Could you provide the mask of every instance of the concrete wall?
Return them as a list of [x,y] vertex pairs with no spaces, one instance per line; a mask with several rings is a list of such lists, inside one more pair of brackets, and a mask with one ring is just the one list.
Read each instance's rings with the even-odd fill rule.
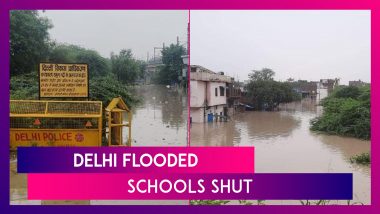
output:
[[[201,72],[202,69],[198,68],[194,69],[194,67],[192,67],[191,70],[192,71],[190,74],[190,80],[197,80],[209,82],[210,81],[222,82],[226,82],[230,83],[232,82],[232,78],[228,76],[226,76],[219,74],[211,72]],[[196,71],[198,72],[193,72]]]
[[192,108],[194,107],[190,108],[190,112],[191,122],[196,123],[203,123],[205,121],[204,112],[204,108]]
[[191,80],[190,83],[190,90],[191,94],[190,101],[190,107],[200,107],[204,106],[206,97],[206,82],[200,81]]
[[[217,106],[212,106],[205,110],[205,108],[204,107],[198,108],[192,107],[190,108],[190,112],[191,122],[194,123],[199,123],[208,122],[208,116],[209,114],[216,115],[214,114],[220,115],[224,115],[224,107],[228,106],[226,105],[215,105]],[[216,121],[216,119],[217,118],[213,117],[213,120]]]
[[323,88],[321,89],[317,89],[317,98],[318,100],[322,100],[324,98],[328,96],[328,90],[327,88]]
[[[224,111],[223,107],[227,106],[227,91],[225,82],[216,82],[204,81],[192,79],[190,82],[190,94],[191,92],[190,101],[190,115],[192,123],[198,123],[207,122],[208,114],[213,114],[224,115]],[[220,87],[224,87],[224,94],[225,95],[221,96],[221,91]],[[215,96],[215,89],[217,89],[217,96]],[[206,104],[207,99],[207,103],[208,109],[205,110]]]
[[[207,96],[208,106],[223,105],[227,103],[226,94],[226,83],[222,82],[207,82]],[[224,87],[224,96],[220,96],[220,86]],[[215,95],[215,89],[216,87],[218,92],[217,95],[216,97]]]

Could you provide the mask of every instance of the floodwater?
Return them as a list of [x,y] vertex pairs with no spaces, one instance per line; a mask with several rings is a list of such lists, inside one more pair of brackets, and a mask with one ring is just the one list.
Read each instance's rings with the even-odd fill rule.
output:
[[[288,172],[309,173],[313,172],[320,173],[326,173],[330,172],[343,173],[353,173],[354,177],[354,198],[352,202],[360,202],[366,204],[370,204],[370,167],[350,163],[349,159],[351,156],[370,151],[370,142],[352,138],[315,133],[309,130],[311,120],[322,113],[322,107],[316,105],[315,101],[308,99],[298,102],[290,103],[281,106],[280,111],[270,112],[247,112],[234,115],[231,121],[200,124],[194,123],[191,126],[191,146],[255,146],[255,171],[262,173],[290,173]],[[301,204],[297,201],[272,201],[266,203],[281,204]],[[345,205],[346,201],[338,202]]]
[[[132,118],[132,146],[187,146],[187,94],[183,91],[171,88],[161,85],[142,85],[134,87],[134,92],[141,101],[138,105],[132,108],[133,113]],[[92,200],[91,205],[188,205],[189,201],[187,200]],[[128,131],[126,127],[123,131],[123,136],[126,142]]]
[[[183,90],[170,88],[162,85],[144,85],[142,86],[136,86],[135,93],[141,101],[137,106],[133,108],[132,125],[132,146],[187,146],[187,95]],[[127,137],[127,129],[125,129],[123,133],[125,138]]]

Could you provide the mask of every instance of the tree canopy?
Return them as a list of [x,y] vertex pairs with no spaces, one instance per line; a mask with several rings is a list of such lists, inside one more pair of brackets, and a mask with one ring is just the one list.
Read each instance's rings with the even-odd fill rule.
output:
[[252,81],[266,81],[273,80],[274,76],[275,76],[275,72],[271,69],[267,68],[263,68],[262,70],[252,70],[252,72],[253,73],[249,74],[249,79]]
[[47,18],[39,16],[38,11],[30,10],[12,10],[10,14],[10,71],[12,75],[17,74],[29,73],[33,70],[36,71],[38,63],[47,59],[51,45],[48,30],[53,27],[52,23]]
[[111,53],[111,60],[112,72],[116,75],[117,79],[123,83],[131,84],[131,83],[135,82],[137,78],[142,77],[144,70],[145,63],[139,60],[136,60],[133,56],[132,51],[129,49],[122,49],[119,54],[117,54]]
[[284,103],[293,101],[299,99],[299,95],[298,95],[293,91],[292,87],[289,83],[276,81],[273,79],[275,74],[273,70],[266,68],[261,69],[263,70],[253,70],[251,74],[249,74],[250,81],[247,85],[246,88],[248,92],[247,96],[251,99],[251,104],[258,110],[272,110],[277,107],[280,103]]
[[162,61],[163,65],[158,74],[156,78],[157,82],[161,84],[169,84],[178,83],[179,81],[179,77],[182,76],[182,71],[183,65],[182,56],[186,54],[186,51],[184,47],[180,45],[176,44],[172,44],[168,47],[163,48],[162,53]]
[[86,49],[75,45],[64,44],[60,44],[53,47],[49,56],[49,61],[53,62],[72,63],[87,63],[89,67],[89,74],[90,78],[106,75],[110,70],[110,65],[109,60],[99,55],[99,53],[93,50]]

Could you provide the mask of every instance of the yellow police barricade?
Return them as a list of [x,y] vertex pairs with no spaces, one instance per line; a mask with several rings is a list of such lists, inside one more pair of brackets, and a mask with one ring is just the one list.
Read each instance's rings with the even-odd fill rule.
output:
[[18,146],[101,146],[102,134],[102,101],[53,101],[31,100],[10,100],[10,150],[16,150]]
[[[132,115],[131,111],[121,97],[119,97],[111,100],[111,101],[105,110],[108,130],[107,132],[108,142],[108,146],[125,146],[123,142],[123,127],[126,127],[128,129],[128,133],[126,145],[131,147],[131,133]],[[126,116],[128,123],[124,123],[123,120]]]

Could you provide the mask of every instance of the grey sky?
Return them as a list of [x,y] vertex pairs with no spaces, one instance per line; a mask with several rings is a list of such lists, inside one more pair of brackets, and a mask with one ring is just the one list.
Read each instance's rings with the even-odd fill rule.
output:
[[282,80],[292,77],[296,79],[317,80],[324,78],[331,78],[340,77],[342,84],[348,84],[348,81],[360,79],[366,82],[370,82],[370,11],[230,11],[192,11],[190,17],[191,64],[201,65],[215,71],[223,71],[228,75],[237,77],[241,80],[248,79],[248,74],[253,69],[260,69],[264,67],[272,68],[276,73],[275,79]]
[[148,50],[153,57],[153,47],[161,47],[164,42],[167,46],[171,43],[176,43],[178,35],[181,43],[186,42],[187,27],[188,19],[188,10],[176,11],[160,11],[148,10],[150,11],[134,10],[111,10],[107,11],[81,10],[48,10],[41,14],[50,18],[54,26],[50,31],[51,38],[59,42],[73,44],[98,51],[102,56],[106,57],[110,56],[111,51],[118,52],[122,49],[132,49],[136,58],[143,59],[147,59],[147,54]]

